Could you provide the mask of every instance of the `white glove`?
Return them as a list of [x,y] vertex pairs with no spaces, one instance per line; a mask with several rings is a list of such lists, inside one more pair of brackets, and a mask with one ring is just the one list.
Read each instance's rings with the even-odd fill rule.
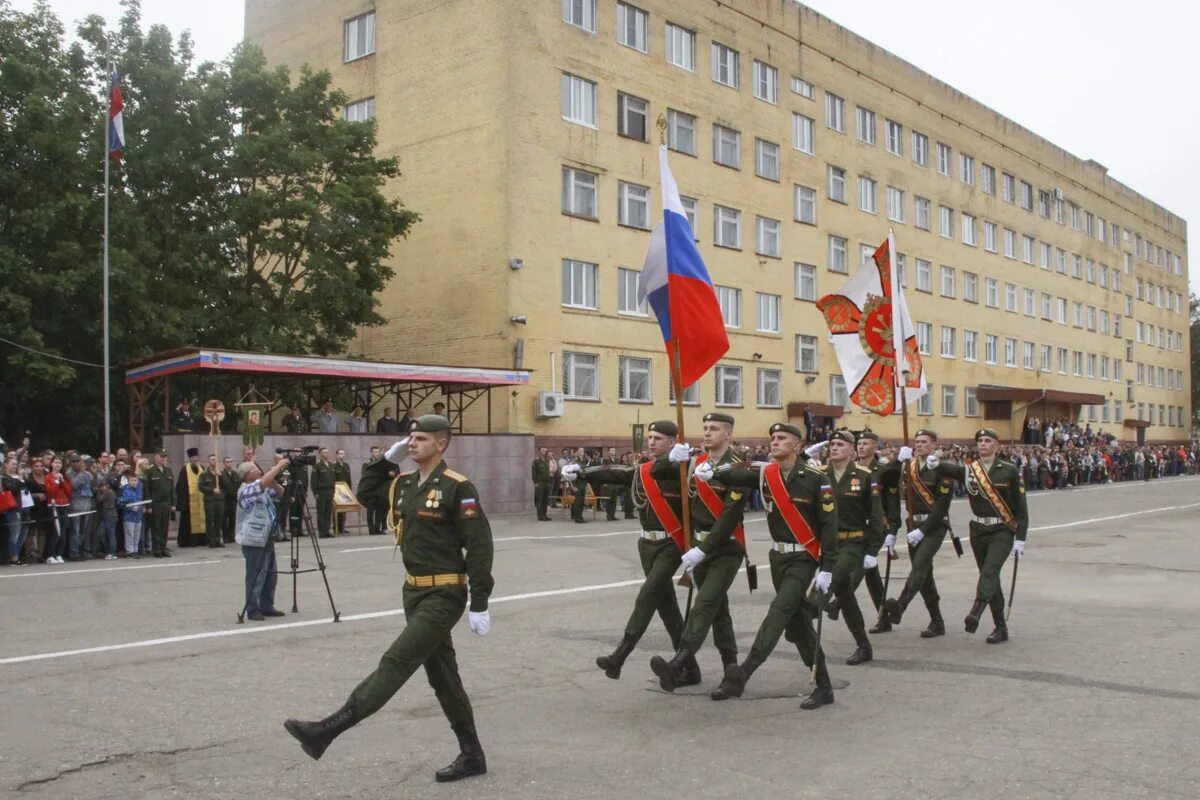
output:
[[698,481],[707,483],[712,480],[714,474],[714,470],[710,462],[706,461],[696,466],[693,474]]
[[865,555],[863,561],[863,569],[873,569],[878,567],[878,557],[870,555]]
[[572,482],[578,478],[581,468],[579,464],[573,463],[569,463],[564,465],[560,472],[563,479]]
[[818,571],[814,581],[817,588],[821,593],[828,593],[832,580],[832,573],[828,571]]
[[681,558],[682,564],[685,570],[690,572],[705,559],[705,553],[698,547],[693,547],[685,552]]
[[817,458],[823,450],[828,446],[829,442],[826,440],[813,445],[805,449],[805,455],[811,458]]
[[1021,540],[1015,540],[1013,544],[1013,548],[1012,553],[1016,556],[1022,556],[1024,548],[1025,542]]
[[409,445],[409,437],[404,437],[393,444],[385,453],[384,458],[393,463],[399,464],[405,459],[404,449]]
[[913,459],[913,452],[912,448],[906,445],[899,448],[898,457],[898,461],[904,462]]
[[490,631],[491,626],[490,619],[490,611],[479,612],[469,611],[469,628],[472,633],[481,636],[486,636]]
[[687,463],[690,459],[690,447],[685,443],[678,443],[671,448],[669,455],[669,461],[676,464],[681,463]]
[[930,454],[926,459],[926,467],[929,469],[935,469],[939,466],[940,460],[936,454]]
[[887,551],[891,556],[895,556],[895,549],[896,538],[895,534],[888,534],[885,538],[884,544]]
[[906,537],[909,545],[915,547],[924,539],[924,533],[918,528],[908,532]]

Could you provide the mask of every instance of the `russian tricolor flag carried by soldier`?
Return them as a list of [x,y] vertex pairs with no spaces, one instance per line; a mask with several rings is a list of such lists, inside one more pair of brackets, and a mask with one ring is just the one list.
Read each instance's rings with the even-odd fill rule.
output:
[[660,145],[659,152],[664,219],[654,227],[639,285],[639,301],[648,302],[658,321],[674,368],[677,360],[681,387],[687,387],[694,383],[728,351],[729,344],[719,303],[711,280],[695,243],[694,236],[681,202],[677,185],[670,171],[666,145]]

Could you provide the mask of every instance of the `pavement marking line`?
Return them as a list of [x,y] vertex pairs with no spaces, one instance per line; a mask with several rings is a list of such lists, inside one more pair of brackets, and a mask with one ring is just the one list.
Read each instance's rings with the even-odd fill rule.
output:
[[218,564],[224,563],[220,560],[183,562],[123,566],[119,567],[97,568],[69,569],[62,571],[49,571],[0,575],[0,580],[11,579],[74,576],[95,573],[131,570],[139,570],[170,567],[174,568]]
[[1104,522],[1142,515],[1194,508],[1200,506],[1200,502],[1190,504],[1155,508],[1096,518],[1081,520],[1058,524],[1034,527],[1029,528],[1030,531],[1040,531],[1064,528],[1094,523]]

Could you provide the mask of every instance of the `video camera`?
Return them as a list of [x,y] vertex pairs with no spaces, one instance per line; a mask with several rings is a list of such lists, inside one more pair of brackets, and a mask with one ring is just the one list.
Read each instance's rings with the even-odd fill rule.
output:
[[296,448],[276,448],[274,453],[287,457],[292,464],[307,466],[314,466],[320,446],[314,445],[309,445]]

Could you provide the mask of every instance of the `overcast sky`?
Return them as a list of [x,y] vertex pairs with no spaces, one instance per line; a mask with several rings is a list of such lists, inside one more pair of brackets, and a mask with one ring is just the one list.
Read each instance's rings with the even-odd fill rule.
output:
[[[810,0],[809,6],[1084,159],[1093,158],[1109,168],[1110,175],[1192,223],[1200,220],[1200,149],[1195,142],[1200,113],[1196,100],[1193,34],[1200,25],[1200,4],[1171,0],[1142,0],[1134,5],[1122,0],[1017,0],[978,2],[911,3],[892,0]],[[142,0],[145,24],[164,23],[174,32],[191,29],[198,59],[221,60],[242,37],[244,0],[206,0],[200,4],[174,0]],[[71,31],[76,21],[93,12],[115,21],[120,12],[118,0],[49,0]],[[1200,292],[1200,269],[1192,268],[1200,251],[1199,229],[1190,232],[1188,262],[1193,292]],[[16,8],[29,10],[34,0],[13,0]]]

